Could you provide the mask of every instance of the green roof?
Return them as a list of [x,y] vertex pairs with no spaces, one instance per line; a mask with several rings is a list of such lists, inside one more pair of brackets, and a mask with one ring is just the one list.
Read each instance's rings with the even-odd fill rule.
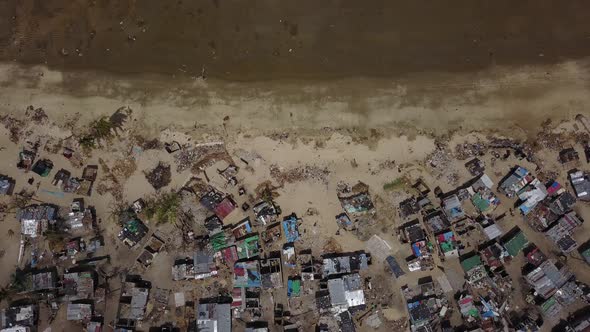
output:
[[527,239],[522,231],[520,231],[510,239],[504,244],[504,246],[509,254],[514,257],[528,244],[528,240]]
[[541,305],[542,311],[545,312],[546,312],[557,303],[556,299],[553,296],[550,298],[542,304]]
[[226,237],[224,232],[223,231],[213,235],[210,237],[210,241],[215,252],[216,252],[226,247],[227,245]]
[[482,212],[486,211],[489,207],[490,205],[489,201],[483,198],[482,197],[480,193],[478,193],[473,196],[472,201],[474,205],[478,210]]
[[482,262],[480,256],[476,254],[462,261],[461,260],[461,265],[466,273],[478,266],[482,265]]
[[455,249],[455,247],[452,241],[448,241],[440,243],[440,246],[443,252],[446,252],[444,253],[451,251]]

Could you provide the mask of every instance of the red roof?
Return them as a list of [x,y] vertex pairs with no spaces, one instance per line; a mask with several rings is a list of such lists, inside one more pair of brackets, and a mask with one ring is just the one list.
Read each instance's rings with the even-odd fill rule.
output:
[[222,220],[233,211],[236,207],[236,205],[231,198],[227,197],[226,196],[214,209],[215,214]]

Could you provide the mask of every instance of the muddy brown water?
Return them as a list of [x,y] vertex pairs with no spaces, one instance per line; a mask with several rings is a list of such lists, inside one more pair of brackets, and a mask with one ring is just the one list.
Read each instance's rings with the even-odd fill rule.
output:
[[47,64],[56,69],[92,69],[125,74],[152,73],[194,76],[205,70],[206,75],[232,80],[259,80],[283,78],[329,78],[359,76],[394,76],[411,72],[479,70],[493,64],[510,65],[546,63],[590,55],[590,1],[483,1],[461,0],[456,1],[346,0],[310,0],[288,1],[266,0],[172,0],[0,0],[0,60],[18,61],[27,64]]

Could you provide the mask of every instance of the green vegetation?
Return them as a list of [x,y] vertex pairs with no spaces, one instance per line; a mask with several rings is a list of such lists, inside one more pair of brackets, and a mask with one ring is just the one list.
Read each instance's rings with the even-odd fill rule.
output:
[[91,123],[89,133],[79,138],[78,142],[82,147],[83,149],[88,150],[95,149],[97,141],[106,140],[112,137],[113,133],[114,126],[112,122],[106,117],[101,117],[101,118]]
[[146,203],[145,213],[148,218],[156,220],[157,223],[165,223],[176,222],[177,216],[178,211],[180,206],[180,197],[178,193],[172,192],[168,192],[170,193],[165,193],[152,200],[148,200]]
[[406,185],[406,180],[404,177],[400,177],[390,182],[386,183],[383,185],[383,189],[386,191],[390,191],[399,190],[403,189]]

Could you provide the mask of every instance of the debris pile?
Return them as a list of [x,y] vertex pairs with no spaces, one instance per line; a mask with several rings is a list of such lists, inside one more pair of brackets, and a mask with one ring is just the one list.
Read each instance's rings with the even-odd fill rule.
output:
[[160,161],[157,166],[152,170],[148,172],[145,172],[145,176],[147,180],[152,186],[155,190],[159,190],[164,187],[168,185],[171,181],[171,170],[170,165],[166,164]]

